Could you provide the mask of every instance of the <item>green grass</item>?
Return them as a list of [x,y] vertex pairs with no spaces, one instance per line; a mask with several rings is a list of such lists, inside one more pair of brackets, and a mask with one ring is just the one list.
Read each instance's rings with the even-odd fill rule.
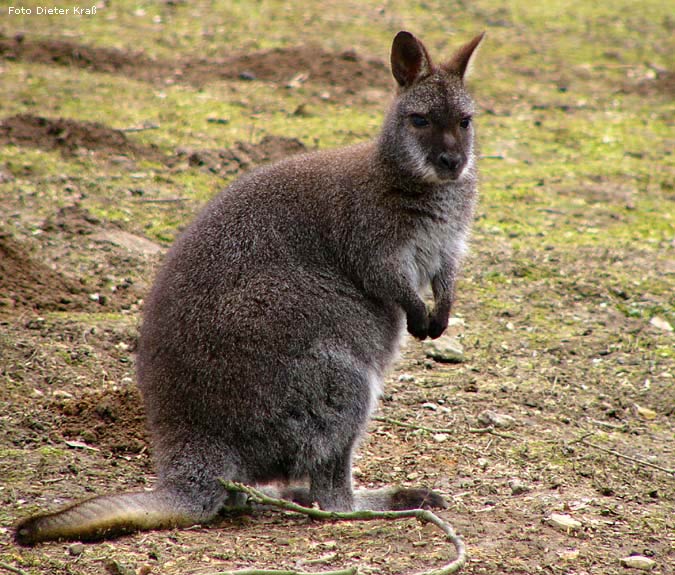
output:
[[[472,572],[531,571],[538,566],[615,574],[623,550],[652,548],[662,571],[669,563],[667,530],[673,499],[668,480],[602,453],[566,444],[591,430],[598,445],[667,463],[675,353],[672,335],[648,325],[656,315],[675,325],[674,256],[675,217],[675,151],[673,93],[655,89],[653,79],[674,66],[675,30],[672,1],[636,0],[596,3],[585,0],[524,1],[376,0],[335,2],[263,0],[191,1],[113,0],[90,17],[11,16],[0,6],[0,34],[10,38],[22,31],[28,40],[58,38],[77,44],[136,51],[154,59],[219,59],[252,51],[309,44],[339,53],[352,48],[364,56],[387,61],[392,37],[401,28],[419,34],[437,60],[481,30],[488,31],[470,80],[480,111],[477,117],[481,146],[481,198],[472,249],[459,286],[456,312],[467,320],[462,336],[467,362],[445,367],[416,358],[405,368],[416,376],[418,387],[397,391],[382,407],[401,419],[426,418],[437,427],[457,426],[457,439],[438,445],[411,432],[399,452],[387,450],[398,434],[392,429],[371,441],[377,457],[359,462],[366,481],[404,480],[409,470],[391,471],[391,459],[421,470],[438,469],[443,458],[453,462],[439,471],[445,489],[455,495],[458,478],[472,479],[454,501],[466,519],[463,499],[478,520],[460,524],[473,556],[466,568]],[[237,142],[256,143],[267,134],[299,138],[309,147],[330,148],[368,139],[377,133],[389,96],[378,88],[351,95],[310,81],[293,91],[271,83],[215,80],[202,86],[150,84],[120,75],[3,59],[0,63],[0,118],[20,113],[98,122],[117,130],[153,122],[159,128],[126,134],[134,143],[158,147],[167,159],[180,148],[229,148]],[[107,286],[107,277],[134,273],[135,286],[151,282],[151,265],[70,232],[44,233],[43,221],[76,202],[112,230],[116,226],[167,245],[227,180],[201,169],[144,157],[122,162],[98,154],[69,156],[57,152],[3,145],[0,158],[0,233],[8,230],[35,256],[89,286]],[[43,330],[22,330],[31,313],[22,309],[0,324],[2,348],[16,364],[1,374],[3,399],[18,403],[7,418],[10,442],[28,419],[54,409],[49,392],[63,388],[73,393],[121,384],[132,371],[115,342],[132,342],[140,316],[134,309],[120,313],[48,312]],[[68,499],[81,494],[91,472],[95,490],[139,482],[136,471],[102,451],[96,465],[86,468],[91,453],[65,448],[56,429],[45,431],[45,442],[0,449],[6,485],[0,523],[5,527],[30,510],[20,500],[40,491]],[[63,559],[64,546],[45,546],[30,551],[9,546],[1,560],[30,572],[95,572],[108,557],[137,570],[150,559],[154,570],[175,572],[202,557],[259,563],[258,541],[253,553],[238,534],[235,547],[226,545],[232,525],[221,530],[185,531],[148,555],[153,535],[89,548],[80,556]],[[595,493],[582,513],[599,521],[589,526],[592,540],[550,538],[540,520],[553,509],[585,499]],[[512,413],[518,423],[511,439],[463,432],[484,408]],[[363,541],[356,559],[373,552],[360,527],[333,525],[328,528],[331,539]],[[510,476],[529,480],[535,489],[522,500],[507,495]],[[81,476],[37,487],[26,482],[43,473],[62,478],[71,462]],[[581,560],[567,566],[556,559],[563,544],[581,550]],[[631,412],[634,403],[654,409],[657,419],[644,422]],[[447,414],[417,408],[438,397],[453,410]],[[21,6],[74,6],[69,0],[24,1]],[[520,555],[532,527],[544,543]],[[616,505],[609,531],[595,509]],[[644,505],[639,494],[656,484],[660,499]],[[263,525],[273,537],[286,529],[286,519]],[[488,514],[479,487],[495,488]],[[606,484],[622,496],[600,496],[592,489]],[[484,473],[472,464],[479,455],[491,463]],[[617,431],[595,425],[593,418],[617,424]],[[494,527],[499,536],[495,543],[483,536]],[[34,388],[46,394],[30,406]],[[287,538],[300,547],[308,538]],[[411,460],[427,448],[428,459]],[[90,345],[96,354],[77,356]],[[605,402],[618,418],[597,406]]]

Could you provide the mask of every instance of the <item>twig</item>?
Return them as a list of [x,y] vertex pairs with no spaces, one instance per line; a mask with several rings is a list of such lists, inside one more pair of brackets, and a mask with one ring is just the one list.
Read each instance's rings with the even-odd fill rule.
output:
[[610,423],[610,422],[593,419],[590,419],[590,422],[596,425],[604,427],[615,430],[623,431],[624,432],[628,430],[628,426],[626,423],[618,424]]
[[497,431],[492,425],[483,428],[470,428],[467,430],[469,433],[482,434],[489,434],[498,437],[506,439],[510,439],[514,440],[519,438],[514,435]]
[[[378,421],[410,429],[419,430],[434,434],[453,434],[457,432],[457,429],[443,428],[432,428],[416,424],[412,424],[386,417],[376,416],[371,419]],[[509,434],[500,432],[495,430],[494,426],[489,426],[484,428],[470,428],[466,431],[470,433],[483,434],[489,434],[508,439],[517,439],[517,437]]]
[[18,575],[28,575],[25,571],[3,562],[0,562],[0,568],[7,570]]
[[291,570],[271,570],[251,568],[242,570],[218,572],[212,575],[358,575],[357,568],[349,568],[344,570],[334,571],[329,571],[318,573],[310,573]]
[[153,123],[144,123],[140,126],[134,126],[120,129],[122,130],[119,131],[129,133],[134,132],[138,132],[148,130],[159,129],[159,124]]
[[636,458],[596,444],[588,441],[583,436],[582,438],[573,442],[574,443],[579,443],[610,454],[622,459],[627,460],[642,465],[653,468],[671,475],[675,475],[675,469],[669,469],[642,459]]
[[449,433],[453,433],[457,430],[446,428],[432,428],[416,424],[412,424],[408,423],[398,420],[386,417],[376,416],[371,419],[378,421],[394,425],[405,428],[424,431],[432,434]]
[[[290,501],[272,498],[253,488],[236,482],[222,481],[227,490],[246,493],[250,500],[256,504],[271,506],[306,515],[317,520],[367,521],[376,520],[392,520],[406,518],[414,518],[423,523],[431,523],[443,531],[456,550],[457,558],[440,568],[423,572],[418,575],[449,575],[456,572],[463,567],[466,561],[466,551],[463,541],[454,531],[453,527],[428,510],[418,509],[399,511],[376,511],[366,510],[351,512],[333,512],[300,506]],[[325,572],[318,574],[303,573],[295,571],[263,570],[244,570],[220,572],[212,575],[357,575],[357,568],[349,568],[341,571]]]
[[142,203],[158,203],[156,204],[165,203],[178,203],[187,201],[187,198],[177,197],[173,198],[140,198],[135,201]]

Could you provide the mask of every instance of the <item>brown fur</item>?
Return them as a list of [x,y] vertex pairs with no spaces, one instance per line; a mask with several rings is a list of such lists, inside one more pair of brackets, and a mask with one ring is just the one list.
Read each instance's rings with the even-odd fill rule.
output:
[[[351,457],[377,401],[384,374],[395,359],[404,327],[417,338],[438,337],[445,330],[454,297],[454,286],[471,225],[476,197],[475,137],[471,119],[474,105],[464,86],[465,71],[481,36],[460,49],[448,63],[437,68],[422,44],[408,32],[400,32],[393,41],[391,66],[399,88],[379,137],[368,143],[291,158],[248,174],[213,199],[173,246],[146,302],[138,352],[138,382],[142,392],[158,468],[158,486],[151,492],[101,496],[52,514],[27,518],[17,526],[16,541],[28,545],[51,539],[96,539],[135,530],[187,525],[211,521],[223,507],[241,502],[229,499],[218,478],[256,484],[306,480],[308,487],[287,491],[285,495],[332,510],[363,508],[401,508],[445,504],[439,495],[427,489],[352,490]],[[434,307],[429,311],[422,298],[427,287],[433,291]]]

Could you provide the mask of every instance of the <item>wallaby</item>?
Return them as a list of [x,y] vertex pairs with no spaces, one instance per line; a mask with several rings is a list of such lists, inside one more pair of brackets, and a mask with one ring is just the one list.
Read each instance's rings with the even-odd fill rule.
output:
[[[219,478],[255,485],[282,485],[283,494],[328,510],[395,509],[445,505],[441,496],[429,489],[352,490],[352,455],[379,397],[384,374],[396,358],[405,327],[415,338],[438,338],[447,327],[458,269],[466,249],[477,193],[476,158],[472,100],[465,87],[465,75],[482,33],[460,48],[446,64],[435,66],[422,42],[403,30],[394,38],[390,61],[398,89],[378,138],[365,144],[295,156],[246,174],[213,199],[173,245],[145,303],[137,357],[137,370],[158,471],[155,490],[94,497],[52,514],[29,517],[18,524],[15,537],[18,544],[29,545],[48,540],[95,540],[135,531],[208,523],[237,498],[229,497]],[[422,298],[430,286],[435,304],[429,311]],[[303,480],[308,488],[287,487]]]

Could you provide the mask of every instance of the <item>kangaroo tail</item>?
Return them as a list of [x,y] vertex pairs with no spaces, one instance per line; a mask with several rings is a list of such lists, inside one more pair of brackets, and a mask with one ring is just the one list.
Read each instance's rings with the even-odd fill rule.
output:
[[105,495],[82,501],[55,513],[31,516],[19,522],[15,532],[15,540],[19,545],[30,546],[43,541],[56,540],[72,540],[91,541],[109,538],[136,531],[194,525],[204,518],[180,505],[179,498],[165,488],[147,492],[134,492],[115,495]]

